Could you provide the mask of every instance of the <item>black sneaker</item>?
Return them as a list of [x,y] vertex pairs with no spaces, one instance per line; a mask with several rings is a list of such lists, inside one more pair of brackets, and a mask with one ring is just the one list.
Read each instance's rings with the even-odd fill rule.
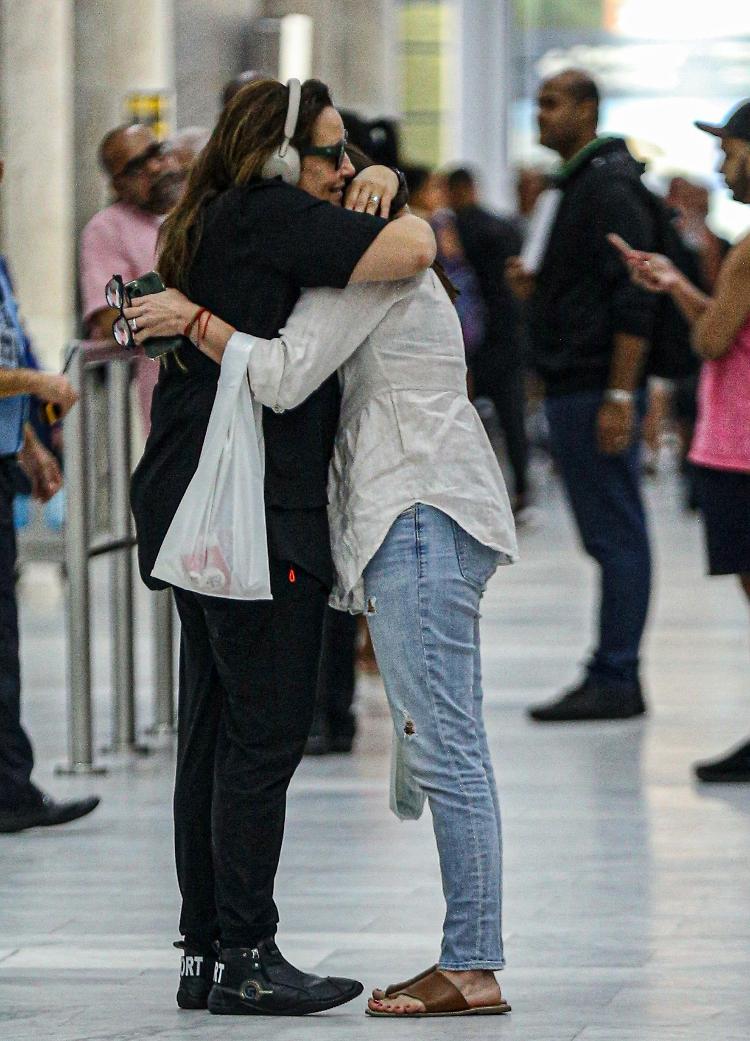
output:
[[698,780],[709,783],[745,783],[750,782],[750,740],[736,748],[720,759],[695,764],[694,770]]
[[527,710],[531,719],[541,722],[577,722],[627,719],[642,715],[647,711],[639,682],[633,687],[621,686],[612,686],[587,678],[581,685],[549,703],[532,707]]
[[207,1008],[208,996],[212,986],[217,958],[217,950],[196,948],[189,946],[183,941],[177,941],[172,945],[182,951],[180,970],[180,982],[176,998],[179,1007],[186,1010],[198,1010]]
[[13,809],[0,809],[0,833],[13,833],[32,828],[54,826],[70,822],[89,814],[99,805],[100,799],[94,796],[79,800],[55,801],[50,796],[40,792],[37,800]]
[[208,1010],[215,1015],[276,1015],[299,1016],[322,1011],[344,1004],[363,992],[363,984],[355,980],[335,977],[322,977],[302,972],[287,962],[272,938],[253,948],[222,949],[214,974],[214,983],[208,998]]

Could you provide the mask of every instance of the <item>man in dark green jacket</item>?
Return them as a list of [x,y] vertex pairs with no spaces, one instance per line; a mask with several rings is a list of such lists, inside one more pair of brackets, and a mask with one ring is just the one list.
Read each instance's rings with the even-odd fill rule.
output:
[[600,566],[601,579],[598,640],[581,683],[550,703],[530,708],[531,718],[543,722],[630,718],[646,711],[639,678],[639,648],[646,621],[650,591],[650,549],[640,489],[639,428],[645,409],[645,358],[655,310],[654,297],[631,283],[606,235],[613,231],[642,250],[656,248],[654,214],[640,179],[643,170],[622,139],[597,135],[599,91],[587,73],[570,69],[542,83],[538,96],[539,141],[559,154],[563,163],[554,181],[560,200],[537,272],[526,272],[520,257],[509,261],[508,276],[516,292],[528,302],[534,364],[546,387],[546,410],[552,447],[585,550]]

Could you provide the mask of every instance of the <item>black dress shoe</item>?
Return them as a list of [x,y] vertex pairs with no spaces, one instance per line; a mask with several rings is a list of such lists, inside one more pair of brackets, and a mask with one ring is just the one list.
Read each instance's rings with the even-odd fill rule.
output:
[[322,977],[301,972],[284,959],[272,938],[259,944],[257,948],[222,949],[214,974],[214,983],[208,998],[208,1010],[215,1015],[274,1015],[299,1016],[322,1011],[344,1004],[363,992],[363,984],[355,980],[335,977]]
[[349,754],[353,751],[354,735],[347,733],[334,733],[330,737],[330,752],[340,754]]
[[90,813],[99,805],[100,799],[96,796],[83,799],[57,802],[44,793],[39,793],[39,799],[16,808],[0,810],[0,833],[13,833],[35,827],[55,826],[73,821]]
[[697,778],[703,782],[714,783],[745,783],[750,782],[750,740],[719,759],[696,764],[694,768]]
[[180,968],[180,982],[176,998],[179,1007],[186,1010],[199,1010],[207,1008],[208,995],[212,987],[218,950],[196,948],[188,945],[183,941],[177,941],[172,945],[183,951]]
[[574,722],[628,719],[645,714],[646,708],[639,683],[634,686],[610,686],[588,678],[579,686],[551,702],[529,708],[528,713],[531,719],[541,722]]
[[347,733],[336,733],[326,729],[311,732],[306,742],[304,754],[314,756],[327,755],[332,753],[339,754],[348,754],[353,751],[354,735]]
[[310,756],[319,756],[329,754],[332,750],[330,737],[327,731],[311,732],[307,739],[304,751],[304,754]]

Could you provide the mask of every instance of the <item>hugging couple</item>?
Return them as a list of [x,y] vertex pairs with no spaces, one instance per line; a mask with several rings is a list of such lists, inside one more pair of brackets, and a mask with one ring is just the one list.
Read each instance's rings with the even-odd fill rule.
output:
[[163,224],[158,267],[167,291],[135,300],[124,312],[138,344],[148,337],[187,334],[178,357],[168,355],[153,396],[150,434],[131,486],[141,572],[150,588],[164,587],[151,573],[168,528],[198,464],[225,350],[249,349],[248,376],[254,397],[264,405],[265,507],[272,600],[235,600],[174,588],[182,629],[174,817],[177,872],[182,897],[180,1007],[227,1015],[304,1015],[347,1003],[364,990],[358,980],[304,974],[285,959],[274,942],[279,918],[272,891],[282,843],[287,787],[302,756],[313,714],[324,608],[329,600],[338,609],[365,613],[393,717],[395,768],[391,807],[402,817],[418,817],[426,799],[432,812],[447,910],[438,962],[408,981],[373,991],[365,1011],[379,1017],[497,1014],[509,1011],[494,974],[504,966],[501,926],[501,827],[497,794],[483,720],[479,632],[479,601],[494,570],[517,556],[512,514],[499,466],[467,394],[462,335],[446,278],[433,266],[436,245],[429,225],[407,211],[403,175],[352,150],[326,86],[318,81],[281,83],[268,79],[248,83],[229,102],[191,172],[185,195]]

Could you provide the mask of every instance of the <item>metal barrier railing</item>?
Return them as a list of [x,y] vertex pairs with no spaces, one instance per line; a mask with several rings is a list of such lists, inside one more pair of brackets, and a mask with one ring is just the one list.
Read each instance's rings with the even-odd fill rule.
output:
[[29,501],[26,521],[21,530],[16,530],[18,564],[22,566],[27,563],[39,561],[60,564],[64,564],[64,533],[62,529],[56,530],[51,529],[46,521],[44,508],[37,502]]
[[[109,343],[77,341],[71,344],[68,376],[81,398],[65,419],[65,474],[66,486],[65,561],[67,576],[66,609],[68,662],[68,762],[57,770],[62,773],[103,772],[94,762],[91,643],[90,563],[93,557],[111,553],[110,602],[112,633],[112,727],[110,751],[119,753],[144,750],[136,741],[136,718],[132,549],[135,544],[129,501],[129,487],[131,471],[130,370],[136,358],[131,351]],[[149,733],[160,733],[174,729],[173,610],[171,592],[153,593],[153,725]],[[96,466],[91,464],[100,431],[90,430],[90,391],[94,370],[106,368],[106,408],[109,499],[107,531],[96,531],[94,500],[97,493]]]

